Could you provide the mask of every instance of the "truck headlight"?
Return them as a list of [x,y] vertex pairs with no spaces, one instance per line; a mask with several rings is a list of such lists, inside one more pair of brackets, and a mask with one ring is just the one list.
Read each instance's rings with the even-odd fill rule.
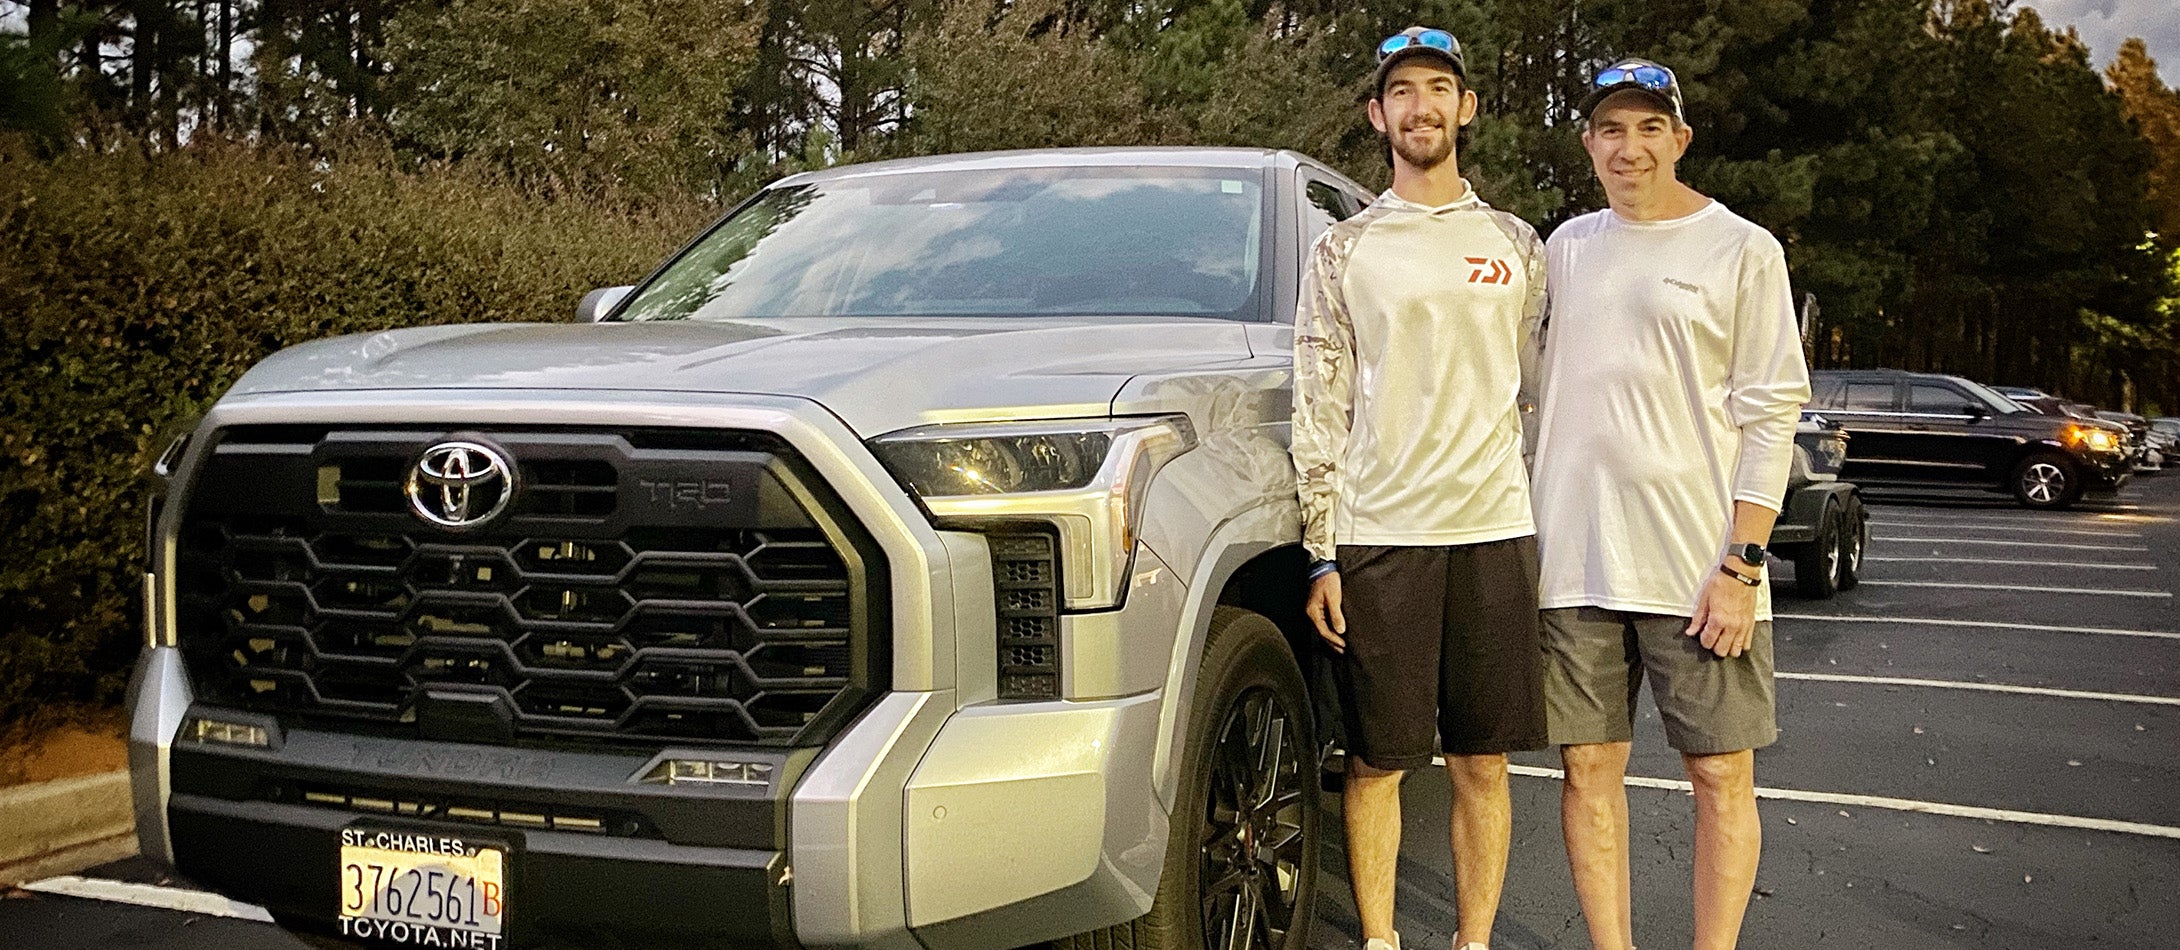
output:
[[1066,608],[1078,610],[1117,606],[1136,546],[1145,494],[1158,469],[1197,444],[1186,416],[1176,416],[1004,423],[940,424],[888,434],[871,441],[872,450],[901,483],[918,496],[937,521],[970,528],[1021,521],[1047,522],[1059,532]]

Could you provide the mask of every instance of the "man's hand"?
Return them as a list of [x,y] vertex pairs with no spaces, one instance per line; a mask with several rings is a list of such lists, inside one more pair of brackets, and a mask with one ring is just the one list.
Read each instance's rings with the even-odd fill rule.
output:
[[1337,652],[1345,653],[1345,622],[1342,607],[1342,586],[1339,572],[1333,571],[1313,580],[1305,610],[1321,636]]
[[1721,657],[1741,657],[1751,645],[1759,587],[1744,584],[1715,571],[1703,589],[1693,617],[1683,634],[1698,637],[1701,645]]

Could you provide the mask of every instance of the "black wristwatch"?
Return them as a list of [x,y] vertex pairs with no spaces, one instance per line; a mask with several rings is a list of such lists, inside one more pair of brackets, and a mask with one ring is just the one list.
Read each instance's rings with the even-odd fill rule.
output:
[[1761,568],[1765,565],[1768,557],[1768,552],[1761,544],[1750,543],[1743,545],[1730,545],[1726,553],[1737,558],[1750,567]]

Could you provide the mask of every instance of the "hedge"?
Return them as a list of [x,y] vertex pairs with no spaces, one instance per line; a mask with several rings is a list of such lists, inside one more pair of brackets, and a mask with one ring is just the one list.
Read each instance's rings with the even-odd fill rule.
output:
[[434,323],[568,319],[586,289],[636,279],[716,210],[700,202],[604,194],[544,193],[453,167],[406,168],[368,148],[339,158],[207,142],[160,155],[70,153],[45,161],[14,143],[0,142],[0,318],[8,324],[0,352],[0,692],[0,727],[33,720],[54,704],[117,700],[142,639],[140,596],[149,465],[177,423],[202,411],[251,364],[278,348],[324,336]]

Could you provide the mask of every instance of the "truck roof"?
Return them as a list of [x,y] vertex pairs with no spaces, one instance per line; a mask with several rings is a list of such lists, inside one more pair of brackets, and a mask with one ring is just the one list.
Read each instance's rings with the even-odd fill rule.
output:
[[776,184],[799,184],[874,175],[937,171],[1100,166],[1169,166],[1215,168],[1293,167],[1307,160],[1292,151],[1257,148],[1144,146],[1140,147],[1085,147],[983,152],[929,156],[860,163],[792,175]]

